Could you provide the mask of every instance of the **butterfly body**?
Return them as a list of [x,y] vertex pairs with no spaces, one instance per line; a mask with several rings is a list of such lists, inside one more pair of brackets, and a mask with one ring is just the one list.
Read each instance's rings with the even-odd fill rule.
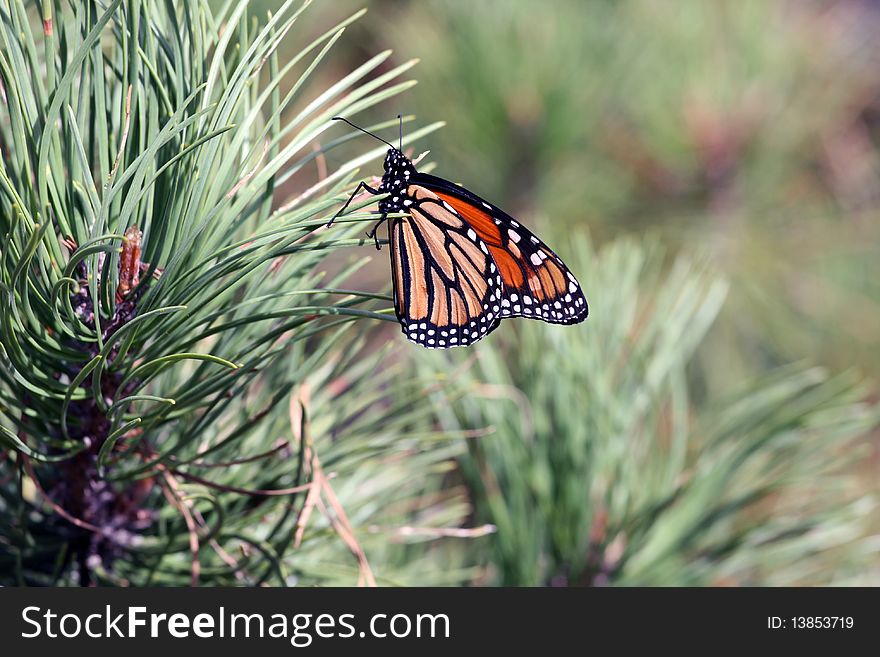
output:
[[[418,172],[412,162],[398,149],[391,146],[386,154],[383,179],[376,189],[362,182],[355,193],[362,188],[374,194],[388,194],[378,204],[381,219],[371,233],[373,237],[380,224],[387,220],[392,269],[395,311],[404,333],[409,340],[428,348],[447,348],[472,344],[492,332],[504,318],[521,317],[559,324],[576,324],[587,318],[588,306],[579,283],[560,258],[527,229],[501,210],[460,186],[438,177]],[[404,215],[387,219],[390,213]]]

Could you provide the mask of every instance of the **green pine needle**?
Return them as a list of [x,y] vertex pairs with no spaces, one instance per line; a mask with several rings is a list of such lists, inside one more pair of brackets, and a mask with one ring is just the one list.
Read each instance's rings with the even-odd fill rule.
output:
[[[390,52],[382,52],[335,81],[322,82],[335,47],[361,10],[313,39],[307,2],[287,2],[260,25],[244,0],[214,12],[208,2],[38,3],[43,13],[16,0],[0,16],[0,89],[9,106],[0,111],[0,277],[2,304],[0,379],[0,583],[229,584],[349,582],[368,576],[365,558],[353,558],[337,504],[343,504],[369,544],[364,522],[391,527],[411,519],[443,476],[436,468],[455,454],[448,446],[429,450],[404,468],[399,458],[422,441],[404,438],[417,421],[378,402],[353,419],[346,410],[377,383],[352,328],[390,319],[388,296],[358,292],[346,284],[365,261],[360,258],[328,278],[318,268],[328,254],[364,244],[362,203],[329,231],[322,228],[343,202],[361,166],[382,156],[376,147],[348,159],[334,155],[358,135],[339,133],[333,115],[353,116],[408,90],[415,82],[404,78],[415,62],[385,68]],[[355,464],[344,464],[345,453],[363,453],[367,445],[373,461],[356,469],[383,479],[366,494],[351,484]],[[299,399],[311,425],[293,427],[287,408],[305,387],[315,399]],[[455,523],[468,511],[458,495],[451,495],[453,505],[427,524]],[[369,506],[373,494],[406,501],[408,489],[412,504],[392,510]],[[320,178],[315,160],[329,156],[342,162]],[[323,470],[327,487],[311,497],[304,494]],[[408,135],[412,141],[440,127],[436,123]],[[389,566],[379,576],[406,578]]]

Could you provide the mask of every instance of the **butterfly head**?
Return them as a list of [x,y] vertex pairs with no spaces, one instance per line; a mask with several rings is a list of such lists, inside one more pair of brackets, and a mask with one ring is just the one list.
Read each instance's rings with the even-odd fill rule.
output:
[[399,173],[402,176],[408,172],[410,176],[415,170],[411,162],[403,152],[395,148],[389,148],[386,155],[384,163],[384,170],[386,174],[395,174]]
[[415,168],[409,158],[402,152],[395,148],[390,148],[387,152],[384,163],[384,172],[380,189],[381,191],[393,193],[403,193],[409,184],[410,179],[416,172]]

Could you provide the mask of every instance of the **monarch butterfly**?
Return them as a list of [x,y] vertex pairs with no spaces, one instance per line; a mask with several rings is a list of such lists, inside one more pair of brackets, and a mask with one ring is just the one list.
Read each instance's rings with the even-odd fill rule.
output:
[[[439,177],[419,172],[402,151],[402,120],[399,115],[401,130],[400,148],[341,117],[334,117],[388,145],[381,184],[375,188],[362,181],[345,204],[328,222],[329,227],[345,210],[362,189],[374,195],[388,194],[378,205],[379,222],[367,233],[380,249],[376,230],[387,221],[391,256],[395,312],[407,339],[424,347],[441,349],[472,344],[492,332],[505,317],[524,317],[557,324],[575,324],[587,319],[588,305],[578,281],[561,259],[532,233],[500,209],[458,185]],[[390,213],[406,213],[404,217],[388,219]]]

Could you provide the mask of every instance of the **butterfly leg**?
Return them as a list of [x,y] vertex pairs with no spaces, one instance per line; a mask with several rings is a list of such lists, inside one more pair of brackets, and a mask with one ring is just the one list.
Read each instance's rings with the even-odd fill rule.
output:
[[377,195],[381,193],[378,189],[372,187],[365,182],[361,181],[347,201],[342,207],[328,222],[325,226],[330,227],[337,218],[346,210],[349,205],[360,192],[362,189],[374,195]]
[[387,219],[387,214],[383,213],[379,221],[367,232],[367,236],[373,238],[375,243],[376,249],[379,250],[381,249],[377,232],[379,228]]

